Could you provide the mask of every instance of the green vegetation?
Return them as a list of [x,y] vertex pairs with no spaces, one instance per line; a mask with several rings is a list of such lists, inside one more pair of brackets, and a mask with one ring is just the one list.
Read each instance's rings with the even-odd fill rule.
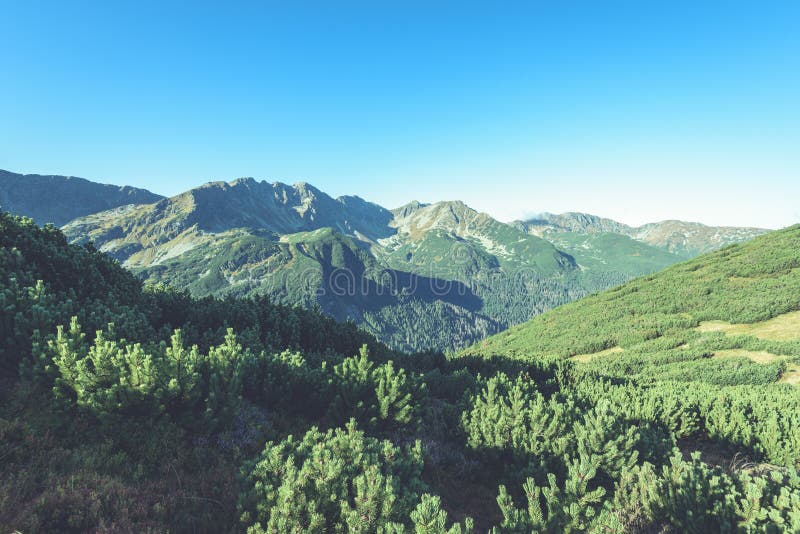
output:
[[395,521],[403,521],[408,518],[424,486],[420,478],[423,466],[422,450],[419,442],[403,451],[388,441],[378,441],[357,430],[355,421],[351,421],[345,429],[336,429],[323,434],[316,428],[311,428],[300,442],[290,436],[279,443],[270,442],[251,468],[245,468],[249,473],[246,487],[251,490],[244,493],[240,501],[243,524],[256,526],[250,532],[289,532],[299,528],[303,531],[317,532],[332,528],[336,531],[353,532],[373,532]]
[[[735,245],[669,268],[658,274],[641,278],[616,288],[561,307],[526,324],[516,326],[465,351],[471,354],[548,354],[566,357],[597,352],[616,346],[627,348],[655,339],[661,347],[675,341],[675,347],[690,341],[714,339],[727,343],[724,337],[714,337],[691,331],[705,321],[725,321],[729,323],[754,323],[768,320],[796,310],[800,305],[800,256],[796,252],[800,246],[800,228],[794,227],[757,238],[744,245]],[[759,340],[741,337],[741,343],[757,344]],[[774,342],[777,346],[789,347],[793,345],[791,341]],[[735,346],[717,348],[740,348]]]
[[[394,352],[351,323],[338,323],[321,313],[277,304],[264,297],[195,298],[163,286],[147,287],[95,248],[72,245],[53,227],[37,228],[30,220],[0,215],[0,526],[23,532],[324,532],[457,534],[475,532],[794,532],[800,530],[800,389],[784,379],[800,362],[798,340],[698,330],[701,321],[763,322],[797,310],[800,299],[800,227],[778,232],[562,307],[460,354]],[[347,249],[323,249],[334,264],[348,261]]]
[[403,351],[460,349],[559,305],[665,267],[685,258],[623,235],[563,233],[549,241],[504,224],[457,201],[424,205],[415,203],[390,211],[355,197],[332,198],[304,183],[291,186],[244,179],[229,183],[211,183],[157,203],[97,213],[71,221],[63,229],[73,243],[93,242],[150,285],[163,284],[188,291],[193,297],[218,296],[252,297],[266,294],[273,302],[310,308],[316,306],[340,321],[350,320],[392,348]]
[[[751,531],[795,531],[798,527],[797,469],[800,465],[800,395],[794,373],[800,358],[800,330],[796,329],[797,310],[800,306],[800,227],[794,227],[739,245],[735,245],[597,295],[561,307],[464,350],[464,358],[510,357],[523,363],[545,357],[574,362],[582,379],[572,387],[583,399],[603,399],[628,419],[663,430],[688,454],[693,444],[704,443],[689,464],[679,456],[655,461],[654,450],[633,446],[650,460],[626,471],[636,473],[619,478],[613,504],[617,517],[632,529],[642,521],[669,524],[682,531],[736,530]],[[517,432],[528,439],[550,426],[539,421],[542,415],[526,415],[525,406],[537,397],[514,390],[508,395],[508,406],[516,406],[513,418],[499,416],[500,421],[519,420]],[[524,528],[548,528],[547,517],[561,513],[557,507],[546,514],[534,505],[527,515],[515,510]],[[566,490],[553,481],[541,487],[526,481],[525,495],[545,497]],[[579,487],[571,488],[574,498],[585,497],[580,508],[584,512],[597,495],[582,495]],[[570,517],[560,528],[585,528],[586,517]],[[590,462],[584,476],[596,477],[600,466]],[[556,430],[545,442],[554,443],[563,432]],[[636,510],[635,517],[626,517],[626,506]],[[539,462],[550,455],[535,452]],[[769,511],[763,508],[765,502],[775,503]],[[636,496],[626,504],[626,492]],[[717,464],[713,469],[700,460]],[[603,522],[600,511],[595,525]]]

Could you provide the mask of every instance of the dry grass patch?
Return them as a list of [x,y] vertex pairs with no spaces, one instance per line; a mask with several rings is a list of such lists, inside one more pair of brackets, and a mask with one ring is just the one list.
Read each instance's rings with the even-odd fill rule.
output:
[[730,323],[723,321],[715,320],[710,321],[704,321],[699,324],[696,328],[697,331],[705,333],[706,332],[716,332],[720,331],[725,333],[729,332],[734,325]]
[[617,346],[601,351],[594,353],[576,355],[571,357],[570,359],[576,362],[583,363],[588,362],[596,358],[610,355],[623,352],[625,350],[620,347]]
[[702,321],[696,329],[701,332],[722,332],[733,335],[739,334],[746,335],[750,335],[762,339],[781,341],[800,339],[800,311],[795,311],[780,315],[766,321],[750,324],[733,324],[723,321]]
[[764,351],[752,351],[741,349],[732,349],[728,350],[723,350],[715,351],[713,357],[717,358],[746,357],[756,363],[771,363],[777,359],[781,359],[783,357]]

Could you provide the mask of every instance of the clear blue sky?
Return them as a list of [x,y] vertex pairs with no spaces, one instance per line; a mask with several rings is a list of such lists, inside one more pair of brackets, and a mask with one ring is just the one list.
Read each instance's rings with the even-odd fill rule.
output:
[[412,200],[460,199],[503,220],[544,211],[585,210],[632,223],[676,217],[710,223],[779,227],[800,221],[800,1],[700,2],[661,1],[441,2],[184,2],[41,2],[0,0],[0,167],[17,172],[77,175],[103,182],[139,186],[170,195],[207,181],[245,176],[290,182],[307,181],[334,195],[356,194],[391,208]]

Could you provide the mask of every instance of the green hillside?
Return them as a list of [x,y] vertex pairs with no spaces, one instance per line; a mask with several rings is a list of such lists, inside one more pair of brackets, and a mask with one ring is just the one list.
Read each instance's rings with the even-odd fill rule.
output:
[[610,232],[600,233],[552,232],[547,234],[547,239],[560,249],[570,254],[581,268],[582,285],[590,290],[601,290],[624,282],[639,276],[656,272],[682,259],[671,253],[660,248],[637,241],[628,236]]
[[[355,196],[331,197],[307,183],[289,185],[242,178],[229,182],[211,182],[167,199],[136,188],[108,186],[73,177],[24,175],[0,171],[0,205],[11,212],[60,225],[72,243],[93,243],[150,284],[161,283],[189,291],[193,296],[267,296],[277,303],[319,308],[339,320],[350,319],[396,350],[457,350],[562,304],[665,267],[687,257],[687,251],[707,250],[758,234],[756,229],[716,228],[674,221],[634,228],[586,214],[565,214],[541,220],[504,224],[455,200],[430,204],[413,202],[391,211]],[[328,251],[348,251],[349,261],[341,265],[326,255]],[[340,282],[355,290],[339,290]],[[304,249],[323,251],[307,254]]]
[[669,344],[664,339],[674,339],[676,346],[690,342],[709,343],[711,339],[719,339],[719,344],[728,345],[735,342],[714,332],[705,332],[697,328],[705,321],[725,321],[731,323],[756,323],[800,308],[800,227],[796,226],[756,238],[745,244],[731,246],[690,261],[673,266],[657,274],[638,279],[613,289],[561,307],[482,342],[466,350],[470,354],[501,354],[525,357],[547,354],[563,357],[594,353],[615,347],[626,348],[641,347],[643,343]]
[[[642,428],[659,428],[682,452],[661,469],[654,460],[630,459],[627,475],[616,474],[612,508],[623,523],[620,531],[735,532],[796,532],[800,527],[800,369],[800,225],[734,245],[553,310],[466,349],[459,357],[467,360],[510,359],[524,365],[557,360],[573,371],[575,382],[559,391],[566,396],[551,409],[570,411],[571,394],[620,416]],[[537,448],[529,444],[533,436],[559,440],[563,431],[542,432],[552,424],[535,409],[523,417],[517,408],[535,402],[518,377],[513,389],[487,390],[484,402],[493,419],[507,413],[507,422],[482,429],[475,442],[538,456]],[[790,515],[778,520],[781,511],[764,509],[763,475],[777,482],[771,501]],[[613,431],[610,419],[602,427],[617,439],[615,447],[630,450],[631,443],[623,444],[623,426]],[[615,531],[598,519],[583,524],[599,531]],[[530,503],[538,501],[539,490],[525,490]],[[550,480],[552,491],[558,491],[557,474]],[[528,516],[538,522],[538,509]],[[511,463],[520,467],[530,459]]]
[[[540,225],[529,223],[504,224],[455,200],[430,204],[414,202],[390,211],[356,197],[333,198],[307,184],[285,185],[246,178],[229,182],[212,182],[155,204],[123,207],[82,217],[64,226],[65,233],[73,243],[92,242],[150,284],[161,283],[187,290],[194,296],[268,296],[276,302],[307,307],[319,306],[324,312],[340,320],[349,319],[395,349],[410,351],[428,349],[457,350],[562,304],[669,266],[686,257],[634,239],[626,226],[579,213]],[[690,237],[701,246],[710,247],[752,235],[747,229],[672,227],[668,238],[677,244]],[[545,227],[543,236],[534,234]]]

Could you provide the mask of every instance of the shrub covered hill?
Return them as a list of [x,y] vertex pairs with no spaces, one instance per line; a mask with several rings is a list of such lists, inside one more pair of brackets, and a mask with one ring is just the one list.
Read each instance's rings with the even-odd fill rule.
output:
[[[582,379],[572,387],[584,399],[590,399],[626,420],[629,424],[659,429],[680,445],[684,458],[673,456],[665,466],[639,456],[614,486],[613,506],[633,529],[637,525],[668,524],[680,531],[798,531],[800,524],[800,388],[800,226],[795,226],[723,249],[558,308],[479,343],[463,352],[464,358],[508,358],[521,362],[561,361]],[[477,442],[502,449],[532,451],[527,441],[540,431],[536,412],[514,392],[487,393],[486,402],[500,406],[496,414],[507,413],[509,420],[480,435]],[[540,493],[526,490],[527,499]],[[577,482],[568,476],[565,485]],[[692,450],[702,454],[687,457]],[[583,472],[596,476],[592,468]],[[634,507],[626,511],[623,502]]]
[[349,323],[337,323],[317,312],[276,305],[267,299],[197,298],[162,287],[143,289],[140,282],[101,252],[67,243],[60,231],[2,213],[0,231],[0,528],[25,532],[315,532],[455,534],[469,532],[792,532],[800,530],[800,391],[792,383],[800,352],[796,310],[800,307],[800,228],[796,227],[738,245],[548,313],[519,328],[458,355],[395,353]]

